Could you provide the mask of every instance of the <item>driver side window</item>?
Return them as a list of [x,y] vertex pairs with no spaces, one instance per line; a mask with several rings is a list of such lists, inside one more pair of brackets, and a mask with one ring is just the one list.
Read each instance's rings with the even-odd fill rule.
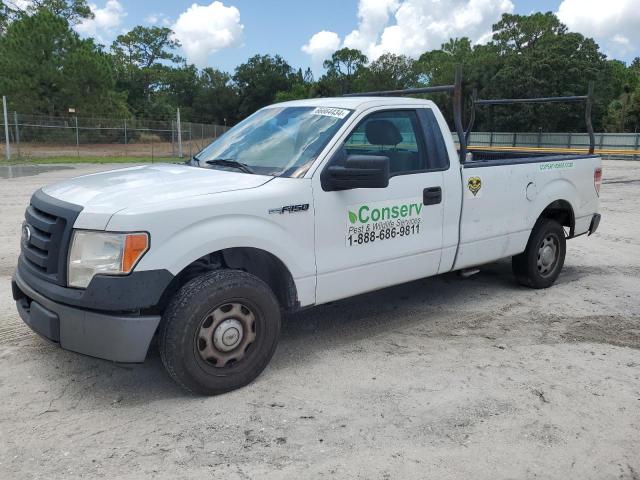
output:
[[356,128],[347,139],[344,146],[347,155],[377,155],[390,157],[390,172],[392,176],[424,171],[427,169],[425,149],[416,113],[409,110],[401,110],[399,111],[384,111],[376,112],[366,117]]

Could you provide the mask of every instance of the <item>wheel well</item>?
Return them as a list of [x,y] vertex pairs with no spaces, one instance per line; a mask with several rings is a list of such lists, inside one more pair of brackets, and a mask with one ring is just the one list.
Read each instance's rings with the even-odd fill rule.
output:
[[573,210],[569,202],[562,200],[556,200],[547,206],[540,215],[539,218],[546,218],[555,220],[563,226],[569,228],[569,238],[573,237],[575,226],[575,218]]
[[163,311],[173,295],[186,283],[196,277],[210,271],[222,269],[231,269],[242,270],[254,275],[266,283],[272,290],[276,296],[282,308],[287,311],[296,310],[299,306],[296,287],[291,274],[282,261],[272,254],[260,249],[248,247],[241,247],[221,250],[204,256],[191,263],[178,274],[174,278],[164,294],[160,306]]

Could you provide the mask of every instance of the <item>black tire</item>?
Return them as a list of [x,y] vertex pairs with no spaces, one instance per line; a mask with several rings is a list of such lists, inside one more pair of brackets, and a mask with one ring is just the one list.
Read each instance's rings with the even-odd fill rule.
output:
[[566,240],[564,230],[557,221],[546,218],[540,218],[536,223],[529,238],[526,249],[523,253],[512,257],[512,270],[518,282],[525,286],[538,289],[551,287],[561,272],[564,263],[566,252]]
[[[169,375],[186,390],[204,395],[216,395],[245,386],[259,376],[271,359],[276,349],[280,331],[280,309],[277,299],[269,287],[260,279],[243,271],[231,270],[219,270],[202,275],[188,282],[173,297],[164,313],[159,338],[159,348],[162,361]],[[238,330],[244,333],[234,350],[222,352],[216,349],[216,345],[227,348],[226,344],[219,344],[224,333],[217,337],[218,345],[213,341],[224,326],[223,322],[237,323],[244,327]],[[216,358],[205,359],[209,351],[218,356],[236,356],[236,359],[220,360]],[[225,314],[225,307],[231,313]],[[242,317],[242,322],[234,319]]]

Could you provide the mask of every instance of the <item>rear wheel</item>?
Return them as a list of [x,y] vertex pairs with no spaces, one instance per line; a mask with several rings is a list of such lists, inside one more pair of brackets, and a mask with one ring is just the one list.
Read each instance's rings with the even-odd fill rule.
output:
[[194,279],[181,288],[171,301],[164,314],[159,343],[162,361],[171,377],[189,391],[210,395],[222,393],[239,388],[251,382],[263,371],[276,349],[280,328],[280,309],[275,295],[263,281],[245,272],[233,270],[219,270]]
[[526,249],[522,254],[512,257],[512,268],[518,282],[523,285],[533,288],[546,288],[552,285],[558,277],[563,266],[566,252],[566,240],[563,228],[557,221],[541,217],[536,224],[530,236]]

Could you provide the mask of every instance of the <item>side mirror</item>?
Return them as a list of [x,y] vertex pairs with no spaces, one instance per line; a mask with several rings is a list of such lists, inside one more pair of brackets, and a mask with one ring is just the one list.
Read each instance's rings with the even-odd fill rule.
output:
[[324,170],[321,177],[321,184],[324,191],[336,191],[360,188],[385,188],[388,186],[390,173],[390,161],[388,157],[372,155],[348,155],[344,162],[344,166],[333,165]]

